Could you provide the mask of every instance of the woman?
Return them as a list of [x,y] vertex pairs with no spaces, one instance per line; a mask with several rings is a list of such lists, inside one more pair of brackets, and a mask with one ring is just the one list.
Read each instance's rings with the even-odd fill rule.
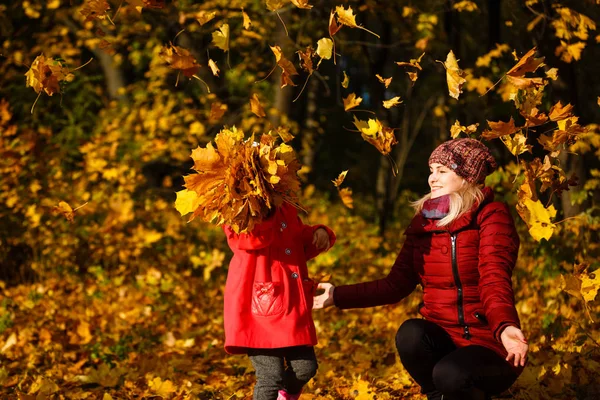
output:
[[519,239],[506,204],[493,201],[493,190],[483,186],[484,178],[498,166],[486,146],[474,139],[454,139],[442,144],[434,150],[429,159],[430,173],[428,181],[431,192],[413,204],[416,214],[406,232],[406,241],[387,277],[370,282],[335,287],[327,282],[318,284],[325,292],[315,298],[314,309],[334,305],[341,309],[369,307],[396,303],[411,293],[419,283],[423,288],[423,306],[419,309],[424,319],[409,319],[401,325],[396,336],[396,345],[402,363],[429,399],[483,399],[506,390],[513,384],[524,366],[528,349],[514,304],[511,276],[517,258]]

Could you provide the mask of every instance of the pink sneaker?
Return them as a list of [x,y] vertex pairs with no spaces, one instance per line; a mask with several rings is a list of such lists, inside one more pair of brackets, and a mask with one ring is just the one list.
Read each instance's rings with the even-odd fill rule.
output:
[[300,398],[301,392],[297,394],[290,394],[288,393],[284,390],[279,390],[277,400],[297,400]]

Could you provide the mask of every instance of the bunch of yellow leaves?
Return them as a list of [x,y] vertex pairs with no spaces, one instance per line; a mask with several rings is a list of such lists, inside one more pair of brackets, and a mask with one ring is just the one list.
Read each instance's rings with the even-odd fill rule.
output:
[[254,141],[254,136],[244,141],[244,133],[234,128],[224,129],[214,139],[216,147],[210,142],[205,148],[199,147],[192,151],[191,157],[194,161],[193,169],[198,173],[184,176],[186,189],[177,192],[176,209],[183,215],[193,212],[188,222],[199,216],[204,221],[220,225],[227,224],[237,232],[249,232],[269,214],[271,210],[286,202],[299,207],[300,182],[297,175],[300,165],[291,146],[284,144],[275,145],[276,138],[264,133],[258,142]]

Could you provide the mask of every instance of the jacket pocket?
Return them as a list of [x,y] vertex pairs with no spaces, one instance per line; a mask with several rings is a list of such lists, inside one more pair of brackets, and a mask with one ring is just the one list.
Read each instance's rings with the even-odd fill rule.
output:
[[278,315],[283,312],[283,296],[281,282],[255,282],[253,287],[252,300],[252,312],[254,315],[266,317]]

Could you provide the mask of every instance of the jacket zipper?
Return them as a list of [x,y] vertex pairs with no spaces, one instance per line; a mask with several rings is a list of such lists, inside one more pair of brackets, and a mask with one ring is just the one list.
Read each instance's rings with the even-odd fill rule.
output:
[[455,282],[457,289],[457,298],[458,318],[459,324],[464,327],[464,331],[463,338],[470,340],[471,336],[469,329],[469,326],[465,323],[463,305],[463,290],[462,285],[459,274],[457,262],[456,247],[456,234],[452,233],[451,236],[451,245],[452,267],[453,274]]

